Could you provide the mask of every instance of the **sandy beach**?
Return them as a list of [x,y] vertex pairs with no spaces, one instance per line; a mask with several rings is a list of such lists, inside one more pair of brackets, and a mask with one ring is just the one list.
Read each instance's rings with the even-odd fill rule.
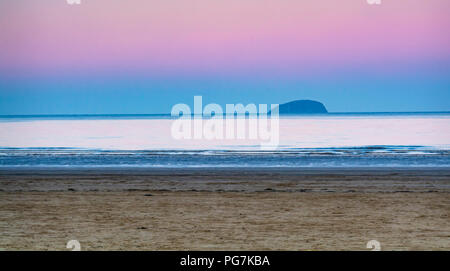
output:
[[74,239],[79,241],[83,250],[367,250],[366,243],[371,239],[379,240],[382,250],[450,250],[450,179],[447,171],[386,171],[318,172],[272,171],[263,172],[203,171],[192,171],[178,172],[142,172],[138,174],[102,172],[92,173],[33,173],[1,172],[0,177],[0,250],[66,250],[67,241]]

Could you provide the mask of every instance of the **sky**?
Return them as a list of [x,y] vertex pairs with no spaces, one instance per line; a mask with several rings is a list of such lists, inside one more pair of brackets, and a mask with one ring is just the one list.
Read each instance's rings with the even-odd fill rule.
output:
[[66,0],[0,0],[0,114],[137,114],[168,113],[176,103],[193,104],[193,95],[203,95],[203,103],[249,103],[262,104],[281,103],[301,99],[311,99],[323,102],[330,112],[450,111],[450,0],[382,0],[381,5],[369,5],[366,0],[90,0],[81,0],[81,5],[68,5]]

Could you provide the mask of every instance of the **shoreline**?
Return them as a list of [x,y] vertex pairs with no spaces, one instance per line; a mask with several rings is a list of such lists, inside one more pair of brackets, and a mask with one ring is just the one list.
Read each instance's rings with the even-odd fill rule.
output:
[[216,173],[233,174],[237,173],[240,174],[260,172],[265,173],[289,173],[301,175],[304,174],[315,174],[364,173],[390,173],[394,172],[403,173],[410,173],[415,174],[420,173],[444,175],[450,176],[450,165],[445,167],[352,167],[259,167],[191,167],[115,167],[76,167],[72,166],[68,167],[0,167],[0,176],[9,175],[24,175],[43,174],[52,175],[65,174],[84,175],[107,174],[127,175],[154,174],[177,174],[192,173],[190,174],[209,172]]

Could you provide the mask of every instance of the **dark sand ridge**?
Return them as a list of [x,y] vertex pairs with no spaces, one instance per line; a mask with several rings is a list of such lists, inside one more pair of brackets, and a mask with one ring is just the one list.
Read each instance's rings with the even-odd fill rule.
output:
[[221,169],[202,168],[198,169],[124,169],[116,170],[112,169],[54,170],[0,170],[0,191],[24,191],[144,191],[148,190],[171,191],[206,191],[255,192],[268,191],[291,192],[450,192],[450,169],[321,169],[264,168],[241,168],[237,169],[225,168]]

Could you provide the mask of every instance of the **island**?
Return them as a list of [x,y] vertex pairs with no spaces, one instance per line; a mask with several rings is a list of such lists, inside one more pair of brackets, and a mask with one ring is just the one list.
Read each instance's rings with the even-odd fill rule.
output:
[[284,114],[282,115],[289,114],[324,114],[328,113],[327,109],[326,108],[321,102],[310,100],[295,100],[297,101],[293,101],[279,105],[279,115]]

